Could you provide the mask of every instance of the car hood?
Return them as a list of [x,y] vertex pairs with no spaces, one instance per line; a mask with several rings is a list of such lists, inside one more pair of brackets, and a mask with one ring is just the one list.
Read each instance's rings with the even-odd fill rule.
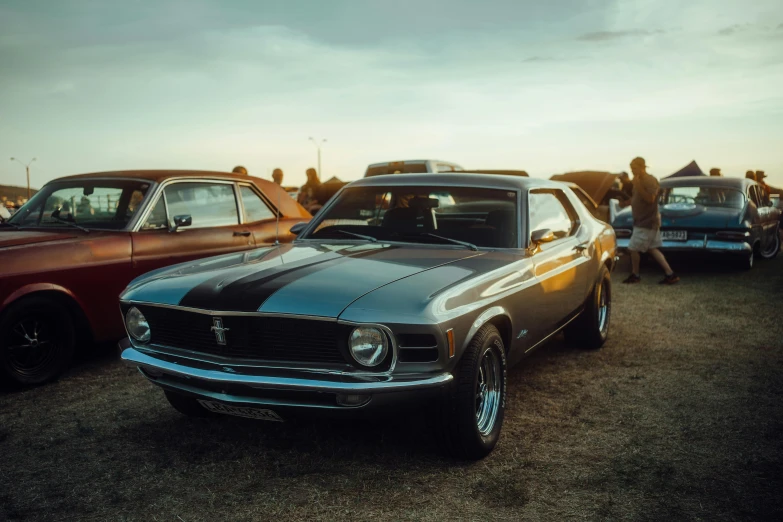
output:
[[[661,226],[665,228],[679,227],[700,228],[725,228],[739,225],[742,211],[734,208],[706,207],[700,205],[680,204],[660,205],[661,221]],[[626,207],[616,215],[612,225],[617,228],[631,228],[633,224],[633,219],[630,207]]]
[[380,244],[289,244],[215,257],[173,266],[149,273],[131,282],[121,296],[122,300],[217,311],[263,312],[336,318],[353,302],[372,291],[398,280],[469,257],[481,256],[480,252],[450,248]]
[[39,243],[72,239],[78,236],[76,234],[67,232],[18,230],[8,228],[0,229],[0,248],[4,248],[17,246],[28,245]]

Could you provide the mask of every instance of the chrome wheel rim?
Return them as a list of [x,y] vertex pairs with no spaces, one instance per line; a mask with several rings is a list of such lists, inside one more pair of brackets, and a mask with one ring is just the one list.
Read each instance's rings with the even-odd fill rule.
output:
[[5,340],[5,349],[7,353],[8,363],[13,370],[21,375],[34,375],[46,368],[56,357],[58,346],[56,339],[56,329],[53,324],[39,316],[28,316],[17,321],[11,328]]
[[493,431],[497,419],[500,403],[502,388],[501,365],[498,357],[491,347],[485,350],[481,358],[476,391],[476,420],[479,433],[485,437]]
[[604,334],[608,326],[609,307],[610,305],[608,294],[604,287],[603,281],[597,288],[598,294],[598,323],[599,331]]

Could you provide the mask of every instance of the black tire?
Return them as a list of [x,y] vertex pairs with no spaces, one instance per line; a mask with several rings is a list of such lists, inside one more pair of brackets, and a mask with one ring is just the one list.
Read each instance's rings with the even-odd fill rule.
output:
[[214,417],[218,415],[208,410],[198,403],[197,399],[166,390],[164,390],[165,396],[171,406],[180,413],[189,417]]
[[612,285],[609,270],[603,265],[598,279],[585,303],[584,309],[580,315],[565,328],[564,333],[567,341],[586,349],[600,349],[607,340],[612,308]]
[[[471,341],[454,372],[454,381],[448,390],[442,410],[441,427],[448,451],[452,456],[462,459],[477,460],[485,457],[493,450],[499,438],[504,416],[506,396],[506,359],[503,341],[497,329],[492,325],[486,325],[479,330]],[[483,380],[483,387],[479,386]]]
[[774,234],[774,242],[771,248],[767,249],[766,251],[760,250],[759,255],[764,259],[774,259],[778,254],[780,250],[781,246],[781,241],[779,232],[776,226]]
[[756,254],[756,247],[754,246],[750,253],[739,258],[737,262],[739,269],[744,270],[750,270],[753,268]]
[[10,306],[0,318],[0,378],[13,386],[30,386],[39,385],[55,380],[69,367],[73,358],[75,343],[75,330],[72,317],[64,305],[49,298],[32,296],[18,301]]

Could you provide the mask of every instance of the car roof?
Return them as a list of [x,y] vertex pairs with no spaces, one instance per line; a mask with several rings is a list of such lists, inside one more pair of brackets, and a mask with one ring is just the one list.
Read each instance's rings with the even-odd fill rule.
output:
[[159,182],[173,178],[188,178],[199,177],[236,180],[261,179],[243,174],[214,171],[186,170],[127,170],[123,171],[117,171],[97,172],[65,176],[51,181],[77,180],[87,178],[129,178],[140,179],[155,182]]
[[433,159],[410,159],[406,160],[391,161],[375,163],[368,165],[368,168],[387,166],[389,166],[392,164],[418,164],[422,163],[431,162],[446,164],[456,166],[460,166],[453,162],[441,160]]
[[[243,174],[214,171],[184,170],[127,170],[123,171],[97,172],[62,177],[53,180],[48,183],[53,183],[86,179],[110,178],[142,180],[159,183],[167,180],[181,178],[188,179],[197,178],[214,179],[230,181],[244,181],[252,184],[261,190],[274,206],[281,210],[284,216],[308,219],[312,216],[281,187],[271,181]],[[285,197],[280,197],[280,194],[285,194]]]
[[396,175],[384,175],[362,178],[351,183],[348,187],[371,186],[471,186],[486,188],[492,188],[518,190],[527,190],[537,188],[553,188],[562,189],[564,184],[544,179],[516,176],[461,172],[459,173],[431,173]]
[[685,176],[681,177],[671,178],[661,180],[660,185],[666,187],[691,186],[718,187],[732,188],[743,191],[750,185],[757,184],[755,181],[745,178],[709,176]]

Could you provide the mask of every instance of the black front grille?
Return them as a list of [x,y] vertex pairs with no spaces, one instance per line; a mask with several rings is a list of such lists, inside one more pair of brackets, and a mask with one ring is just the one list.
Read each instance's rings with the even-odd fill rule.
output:
[[348,335],[346,328],[336,322],[290,318],[255,316],[220,316],[225,333],[225,345],[218,344],[213,328],[213,315],[160,307],[136,305],[150,323],[151,343],[223,357],[280,362],[315,363],[347,363],[340,350],[340,340]]

